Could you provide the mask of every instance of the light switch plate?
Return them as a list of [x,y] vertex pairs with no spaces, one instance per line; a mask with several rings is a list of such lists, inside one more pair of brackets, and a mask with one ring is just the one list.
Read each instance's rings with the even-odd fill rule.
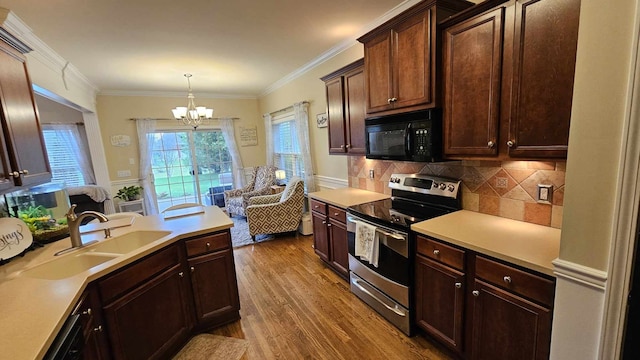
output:
[[537,187],[538,187],[537,196],[537,202],[539,203],[548,204],[552,204],[553,185],[538,184]]

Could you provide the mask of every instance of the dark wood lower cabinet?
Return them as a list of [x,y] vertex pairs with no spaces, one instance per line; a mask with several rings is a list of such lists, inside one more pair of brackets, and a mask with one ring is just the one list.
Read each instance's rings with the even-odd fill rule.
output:
[[188,261],[190,267],[192,287],[193,291],[197,326],[203,328],[211,327],[211,325],[218,325],[239,319],[240,305],[232,249],[228,249],[214,253],[193,258]]
[[552,313],[550,309],[536,304],[509,292],[490,285],[480,280],[476,280],[473,293],[473,319],[471,359],[531,359],[540,360],[549,358],[550,346]]
[[314,250],[316,254],[334,270],[345,279],[349,277],[348,244],[346,221],[346,210],[311,198],[311,202],[314,242]]
[[329,229],[331,244],[331,258],[330,263],[338,273],[345,277],[348,277],[349,270],[348,253],[348,244],[346,224],[330,218],[329,223]]
[[328,262],[330,257],[329,250],[329,232],[328,234],[326,215],[312,211],[312,219],[314,239],[314,251],[323,261]]
[[463,315],[465,290],[464,285],[464,273],[435,262],[418,254],[415,268],[416,280],[416,324],[456,352],[463,352],[463,334],[464,330]]
[[98,294],[94,286],[89,286],[82,295],[71,315],[79,314],[81,319],[84,341],[84,345],[82,353],[82,359],[87,360],[105,360],[110,359],[108,344],[105,331],[104,331],[103,318]]
[[418,235],[416,242],[415,283],[416,325],[436,340],[447,346],[464,359],[485,360],[516,360],[525,359],[536,360],[549,359],[555,282],[551,277],[495,259],[434,239]]
[[192,323],[187,302],[187,279],[182,267],[178,265],[163,272],[107,305],[103,309],[113,355],[115,359],[166,359],[178,349],[189,337]]

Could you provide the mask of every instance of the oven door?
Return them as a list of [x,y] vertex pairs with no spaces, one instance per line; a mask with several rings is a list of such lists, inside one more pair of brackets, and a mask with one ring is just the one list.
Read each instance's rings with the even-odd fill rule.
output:
[[[347,229],[349,254],[358,262],[360,266],[368,269],[391,281],[409,287],[410,266],[409,253],[409,237],[408,233],[382,226],[363,219],[353,214],[349,213],[347,216]],[[379,237],[379,249],[378,268],[355,256],[355,237],[356,221],[360,221],[375,226]]]

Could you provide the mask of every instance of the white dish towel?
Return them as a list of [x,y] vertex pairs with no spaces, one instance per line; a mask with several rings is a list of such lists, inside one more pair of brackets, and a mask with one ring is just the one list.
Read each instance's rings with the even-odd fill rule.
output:
[[379,248],[379,239],[376,231],[376,227],[360,221],[356,221],[355,244],[355,255],[360,257],[361,260],[367,261],[375,267],[378,268]]

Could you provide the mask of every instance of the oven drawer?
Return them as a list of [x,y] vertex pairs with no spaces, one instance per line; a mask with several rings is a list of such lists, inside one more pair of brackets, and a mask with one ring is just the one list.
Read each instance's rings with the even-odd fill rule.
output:
[[328,213],[329,217],[343,223],[346,223],[346,211],[343,209],[333,206],[329,205],[328,208]]
[[520,295],[531,299],[552,308],[555,289],[555,284],[552,280],[530,273],[515,268],[480,256],[476,256],[476,277],[483,279],[492,284],[509,290]]
[[311,199],[310,202],[311,210],[325,215],[327,214],[327,211],[326,204],[317,200],[313,199]]
[[417,252],[420,254],[432,259],[440,262],[458,270],[464,270],[464,264],[465,252],[461,250],[432,239],[426,238],[421,236],[417,236]]

